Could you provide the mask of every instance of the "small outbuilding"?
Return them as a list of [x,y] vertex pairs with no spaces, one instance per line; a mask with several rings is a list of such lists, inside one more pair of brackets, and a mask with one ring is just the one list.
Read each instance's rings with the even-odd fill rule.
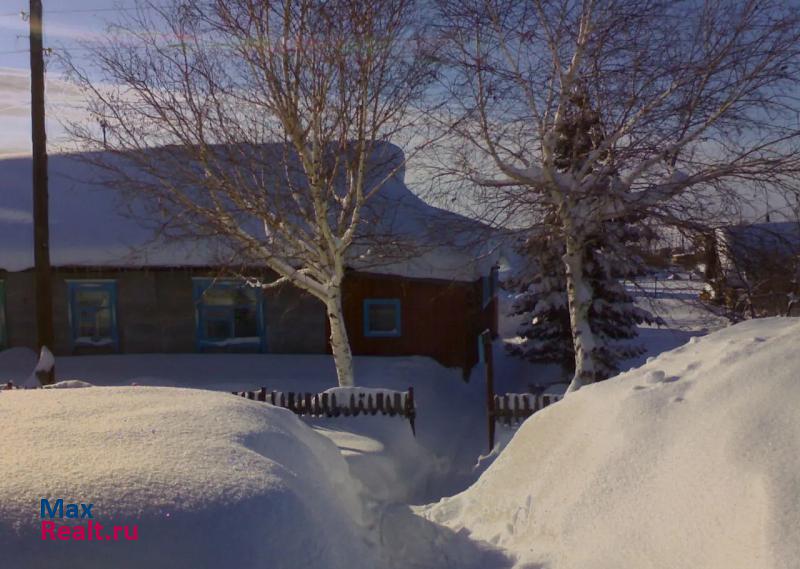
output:
[[708,266],[711,270],[708,276],[714,290],[715,297],[733,309],[751,317],[771,315],[800,315],[800,257],[800,222],[778,222],[734,225],[721,228],[716,231],[709,250]]

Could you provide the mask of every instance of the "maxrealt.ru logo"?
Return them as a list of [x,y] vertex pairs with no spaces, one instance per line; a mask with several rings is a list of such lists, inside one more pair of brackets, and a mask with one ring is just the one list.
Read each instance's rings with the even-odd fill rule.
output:
[[[138,525],[112,526],[113,533],[101,533],[105,527],[93,519],[93,511],[94,504],[81,504],[69,503],[65,504],[63,499],[58,499],[51,503],[48,499],[41,499],[40,514],[42,519],[41,534],[42,540],[104,541],[124,539],[131,541],[138,541]],[[64,523],[59,524],[54,521],[48,521],[44,518],[66,520],[87,520],[86,524]]]

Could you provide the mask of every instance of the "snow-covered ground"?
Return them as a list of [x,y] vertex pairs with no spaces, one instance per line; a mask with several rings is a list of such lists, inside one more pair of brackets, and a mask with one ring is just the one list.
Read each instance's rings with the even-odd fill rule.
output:
[[[635,300],[636,304],[664,320],[664,326],[646,325],[639,327],[639,337],[634,341],[643,345],[646,350],[641,356],[621,362],[621,370],[626,371],[643,365],[647,359],[684,344],[695,336],[701,336],[729,325],[727,319],[714,313],[710,307],[699,299],[700,292],[705,288],[705,282],[690,279],[690,274],[683,272],[665,272],[657,277],[651,276],[627,283],[626,287]],[[521,317],[507,317],[513,300],[512,295],[505,293],[500,296],[500,335],[502,339],[496,345],[494,355],[497,363],[498,391],[525,392],[530,384],[540,386],[567,380],[558,366],[529,363],[519,358],[507,357],[504,344],[519,341],[515,338]]]
[[[361,480],[373,496],[383,502],[424,503],[464,490],[476,478],[473,468],[480,453],[486,451],[485,400],[484,385],[479,373],[470,384],[463,381],[460,370],[444,368],[431,359],[420,357],[397,358],[357,357],[355,361],[356,379],[360,386],[401,390],[414,387],[417,406],[417,437],[413,436],[408,422],[398,417],[379,416],[327,419],[302,419],[315,429],[335,442],[343,452],[354,475]],[[100,386],[125,386],[136,385],[198,388],[229,392],[264,387],[285,391],[321,392],[335,385],[336,375],[331,356],[322,355],[147,354],[140,355],[57,357],[56,370],[59,380],[79,379]],[[13,349],[0,353],[0,384],[12,379],[18,383],[28,376],[36,361],[35,355],[28,350]]]
[[[0,394],[0,431],[3,435],[0,472],[0,565],[5,568],[74,567],[89,569],[161,567],[198,568],[372,568],[381,566],[374,527],[345,462],[333,443],[304,426],[291,412],[220,393],[198,390],[143,387],[105,388],[93,387],[84,389],[13,391]],[[103,541],[42,540],[42,525],[40,499],[89,505],[96,536],[112,536]],[[85,537],[90,519],[53,519],[55,523],[83,524]],[[121,531],[114,540],[113,526],[128,526],[128,535]]]
[[725,327],[729,324],[728,320],[715,312],[714,307],[700,300],[699,296],[706,286],[704,282],[696,279],[689,281],[689,274],[677,272],[660,274],[659,278],[647,277],[628,284],[628,289],[638,305],[664,320],[664,325],[659,326],[651,325],[640,326],[638,339],[647,350],[642,356],[625,361],[622,367],[623,371],[640,367],[649,358],[683,345],[693,337],[702,336]]
[[[222,393],[257,388],[317,392],[333,386],[336,374],[329,356],[229,355],[135,355],[56,358],[57,376],[109,387],[0,393],[0,428],[8,450],[0,458],[0,566],[46,567],[70,553],[85,567],[332,567],[502,569],[620,567],[789,568],[800,558],[800,510],[795,501],[800,492],[800,380],[800,319],[777,318],[747,322],[712,333],[727,323],[696,304],[700,282],[676,280],[636,284],[637,300],[660,315],[668,325],[641,331],[647,352],[641,367],[582,390],[532,417],[518,430],[499,428],[497,452],[475,464],[486,449],[484,385],[479,367],[465,384],[459,371],[446,369],[426,358],[356,358],[356,378],[360,386],[404,390],[413,385],[418,407],[417,438],[404,419],[387,417],[299,419],[287,411]],[[98,523],[138,524],[141,540],[70,544],[41,542],[39,500],[43,497],[94,503]],[[499,390],[524,391],[529,383],[543,383],[554,370],[507,358],[500,340],[496,347]],[[26,379],[37,361],[32,351],[8,350],[0,354],[0,381]],[[513,324],[505,319],[500,330],[507,338]]]
[[795,568],[800,557],[800,508],[796,499],[800,493],[800,349],[800,319],[774,318],[745,322],[684,345],[614,379],[585,388],[530,418],[487,472],[467,492],[420,510],[426,518],[499,548],[520,568],[583,569],[699,567],[710,569]]

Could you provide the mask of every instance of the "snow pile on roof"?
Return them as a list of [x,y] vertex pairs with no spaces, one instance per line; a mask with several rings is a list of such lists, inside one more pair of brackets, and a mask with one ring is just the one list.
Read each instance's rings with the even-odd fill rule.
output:
[[[193,170],[183,149],[171,146],[151,149],[129,161],[122,155],[99,152],[51,155],[48,162],[50,205],[51,262],[55,266],[102,266],[135,267],[219,266],[233,256],[236,262],[247,262],[214,236],[187,238],[185,229],[170,232],[179,216],[171,214],[168,205],[154,195],[144,199],[142,190],[132,188],[137,184],[151,189],[171,182],[189,191],[199,204],[208,196],[190,183]],[[413,193],[404,183],[404,170],[400,167],[365,204],[359,233],[349,263],[352,267],[379,273],[459,280],[474,280],[487,273],[496,259],[498,245],[490,243],[489,229],[481,223],[429,205]],[[33,267],[33,247],[31,164],[30,157],[0,158],[0,269],[16,271]],[[259,179],[253,188],[242,186],[241,192],[260,197],[266,187],[273,188],[281,215],[302,227],[309,212],[287,196],[285,168],[280,167],[285,149],[282,145],[269,144],[253,148],[213,147],[218,151],[217,168],[232,168],[238,180]],[[378,145],[369,183],[381,182],[403,154],[395,145]],[[266,243],[263,225],[258,219],[245,218],[239,222],[255,239]],[[167,233],[180,233],[181,239],[163,237]],[[302,180],[292,182],[302,188]]]
[[771,223],[747,224],[725,227],[718,230],[717,235],[723,268],[728,269],[736,266],[741,270],[750,270],[772,266],[779,271],[794,257],[800,256],[800,222],[773,222]]
[[[345,462],[334,445],[301,423],[291,412],[227,394],[185,389],[134,387],[19,391],[0,393],[0,430],[4,440],[0,460],[0,546],[3,567],[79,566],[83,568],[162,567],[166,564],[196,568],[372,568],[380,565],[370,544],[357,483],[350,476]],[[113,525],[138,525],[138,541],[74,541],[41,541],[40,499],[70,503],[92,503],[93,522],[104,525],[101,534],[110,534]],[[62,520],[86,525],[87,520]]]
[[791,221],[789,222],[777,222],[736,225],[723,228],[719,231],[723,236],[731,240],[738,246],[748,249],[758,249],[762,251],[768,251],[777,249],[787,252],[796,252],[800,244],[800,223]]
[[517,557],[517,567],[546,567],[554,569],[594,569],[701,567],[708,569],[794,567],[800,557],[800,511],[797,500],[800,490],[800,349],[800,319],[780,318],[748,321],[686,344],[610,381],[585,388],[537,414],[527,421],[490,469],[466,492],[427,508],[424,515],[456,531],[466,527],[473,538],[491,542]]
[[[158,218],[143,224],[143,214],[117,190],[102,185],[103,172],[89,164],[80,155],[56,154],[48,157],[50,236],[50,256],[52,266],[204,266],[216,264],[220,257],[220,250],[209,243],[158,239]],[[24,270],[33,267],[33,232],[31,162],[30,157],[0,158],[0,269],[12,271]]]

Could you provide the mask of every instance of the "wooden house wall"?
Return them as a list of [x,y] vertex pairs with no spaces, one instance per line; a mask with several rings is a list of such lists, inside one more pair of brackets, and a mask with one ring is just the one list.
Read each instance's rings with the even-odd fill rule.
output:
[[[344,309],[349,338],[355,355],[392,356],[420,355],[432,357],[447,367],[460,367],[467,373],[478,361],[478,335],[487,328],[496,333],[496,300],[483,307],[482,299],[483,280],[468,283],[349,272],[344,284]],[[76,269],[55,269],[53,281],[55,340],[53,351],[58,355],[112,353],[111,347],[78,347],[73,344],[70,326],[67,281],[111,279],[116,283],[116,315],[120,353],[186,353],[196,351],[196,325],[192,277],[220,277],[213,270],[195,269]],[[265,291],[264,313],[267,351],[274,353],[324,353],[329,350],[329,331],[323,303],[291,285]],[[32,271],[0,274],[4,282],[8,339],[7,347],[36,347],[35,317],[34,276]],[[402,334],[398,337],[367,337],[364,332],[364,299],[400,299]]]
[[[345,320],[352,349],[355,355],[371,355],[398,356],[421,355],[432,357],[446,367],[461,367],[466,373],[478,362],[477,336],[487,327],[496,332],[496,301],[483,308],[481,293],[481,280],[469,283],[444,281],[429,279],[411,279],[402,277],[361,273],[348,273],[344,285],[344,304]],[[364,301],[368,299],[399,299],[401,307],[401,335],[397,337],[367,337],[364,328]]]
[[[196,351],[196,320],[192,277],[223,277],[212,269],[100,269],[76,268],[55,270],[53,277],[53,306],[55,343],[52,349],[56,355],[100,354],[114,352],[112,347],[90,347],[73,345],[69,316],[68,280],[113,280],[116,284],[116,318],[120,353],[190,353]],[[324,353],[326,348],[325,315],[322,303],[293,287],[287,286],[266,291],[264,303],[265,328],[267,351],[279,353]],[[8,338],[7,347],[27,347],[35,349],[36,343],[34,273],[30,271],[0,274],[5,284],[5,307]]]

